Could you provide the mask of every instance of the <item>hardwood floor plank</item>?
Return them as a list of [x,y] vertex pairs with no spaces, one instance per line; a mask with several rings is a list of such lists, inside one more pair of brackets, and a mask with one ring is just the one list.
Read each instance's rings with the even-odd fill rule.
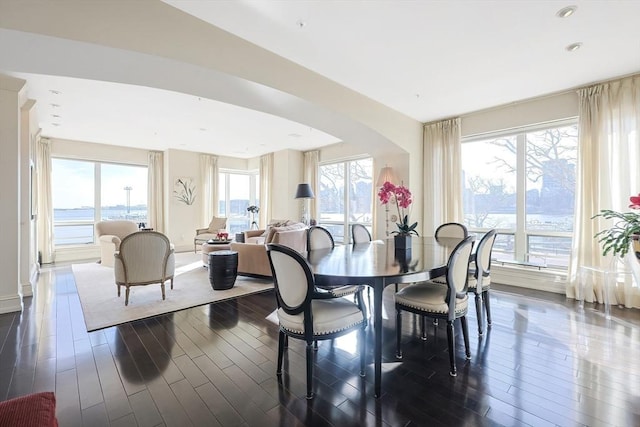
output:
[[92,407],[103,402],[102,388],[95,364],[93,350],[89,340],[86,338],[81,340],[74,342],[74,346],[76,357],[76,364],[81,408],[84,409]]
[[151,395],[155,405],[158,409],[166,426],[171,427],[183,427],[193,425],[180,402],[162,376],[160,376],[148,384],[148,390]]
[[97,370],[102,390],[104,401],[107,411],[110,420],[118,419],[132,412],[127,395],[120,379],[120,375],[116,367],[112,354],[108,345],[105,344],[93,347],[93,353]]
[[145,389],[128,397],[137,422],[140,427],[150,427],[158,425],[163,422],[161,414],[155,404],[151,395],[148,390]]
[[82,410],[82,425],[89,427],[101,427],[103,426],[108,427],[110,424],[108,418],[106,409],[103,403],[101,403]]
[[76,370],[71,369],[69,370],[56,373],[56,386],[55,390],[56,398],[56,414],[60,426],[77,426],[81,425],[82,420]]
[[221,425],[205,404],[191,385],[186,379],[174,383],[170,386],[182,406],[194,425],[199,426],[210,426],[215,427]]
[[245,423],[243,419],[240,415],[227,401],[223,395],[209,382],[208,382],[196,388],[196,391],[200,397],[207,406],[211,412],[222,425],[229,427],[240,426]]

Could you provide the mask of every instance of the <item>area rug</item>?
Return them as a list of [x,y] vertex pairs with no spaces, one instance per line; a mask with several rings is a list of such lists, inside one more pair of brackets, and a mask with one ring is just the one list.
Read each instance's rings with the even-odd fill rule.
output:
[[131,287],[128,306],[123,305],[125,290],[122,286],[121,298],[117,296],[117,288],[115,284],[113,268],[94,263],[73,264],[72,268],[88,332],[128,322],[206,304],[235,298],[250,294],[267,291],[273,288],[273,281],[238,276],[234,286],[228,290],[213,290],[209,282],[208,269],[203,267],[200,254],[186,253],[177,253],[176,258],[176,271],[174,281],[174,289],[170,290],[170,282],[166,283],[166,300],[162,300],[160,284]]

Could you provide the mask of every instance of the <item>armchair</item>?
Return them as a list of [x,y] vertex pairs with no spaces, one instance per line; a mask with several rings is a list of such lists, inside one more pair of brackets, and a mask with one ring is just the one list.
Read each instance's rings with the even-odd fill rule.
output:
[[138,225],[136,222],[129,220],[110,220],[106,221],[100,221],[95,224],[96,235],[99,240],[101,255],[101,264],[105,266],[114,267],[114,255],[119,249],[122,240],[127,236],[138,231]]
[[121,285],[126,287],[125,306],[128,305],[130,289],[131,286],[145,285],[157,283],[161,285],[162,299],[165,300],[165,281],[170,280],[172,290],[175,267],[175,260],[174,251],[167,237],[163,233],[152,231],[146,231],[131,234],[123,239],[120,245],[120,251],[115,254],[115,263],[114,267],[115,279],[118,291],[118,296],[120,296]]
[[223,217],[218,217],[214,216],[211,221],[208,227],[204,228],[196,229],[196,234],[194,238],[194,253],[197,252],[197,247],[198,243],[202,244],[208,240],[216,238],[221,231],[226,232],[227,222],[227,218]]

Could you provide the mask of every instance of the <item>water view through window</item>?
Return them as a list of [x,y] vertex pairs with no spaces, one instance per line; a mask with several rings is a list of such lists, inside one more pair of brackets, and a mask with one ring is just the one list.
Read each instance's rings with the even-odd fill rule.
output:
[[143,166],[112,164],[87,161],[53,158],[52,163],[52,181],[54,240],[56,246],[69,245],[94,244],[94,223],[101,220],[128,219],[138,222],[147,222],[147,168]]

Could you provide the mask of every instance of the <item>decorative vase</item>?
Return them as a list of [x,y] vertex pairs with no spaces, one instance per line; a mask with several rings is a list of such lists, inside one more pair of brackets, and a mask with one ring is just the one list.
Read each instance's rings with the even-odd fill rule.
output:
[[395,236],[394,234],[394,239],[395,249],[398,250],[402,250],[411,249],[411,235],[407,234],[407,235],[396,234]]
[[630,237],[632,237],[632,245],[631,245],[636,257],[636,259],[640,261],[640,234],[634,234]]

